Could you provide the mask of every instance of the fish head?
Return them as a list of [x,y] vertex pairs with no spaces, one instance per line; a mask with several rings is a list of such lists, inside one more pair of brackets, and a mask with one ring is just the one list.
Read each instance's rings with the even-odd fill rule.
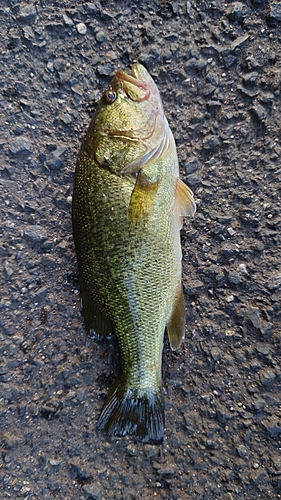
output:
[[101,166],[109,168],[122,175],[134,175],[146,164],[160,155],[167,146],[171,133],[165,117],[158,88],[146,69],[140,63],[136,63],[132,65],[131,75],[119,69],[102,96],[86,137],[87,149],[91,149],[97,161]]

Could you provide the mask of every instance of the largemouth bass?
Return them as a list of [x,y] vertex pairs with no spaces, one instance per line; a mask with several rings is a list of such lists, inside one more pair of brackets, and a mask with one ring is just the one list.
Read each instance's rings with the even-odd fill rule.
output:
[[76,168],[73,198],[73,229],[78,262],[80,286],[84,319],[87,330],[93,329],[97,334],[106,335],[113,331],[116,333],[121,356],[121,372],[110,391],[98,421],[98,428],[105,430],[108,435],[120,435],[133,434],[145,441],[161,442],[164,431],[164,409],[161,376],[163,341],[164,332],[166,327],[172,349],[177,348],[183,338],[185,326],[185,312],[181,278],[181,256],[180,231],[183,215],[193,216],[195,209],[192,191],[179,178],[179,170],[175,142],[164,113],[158,88],[146,69],[137,63],[132,66],[131,76],[119,69],[102,97],[82,144]]

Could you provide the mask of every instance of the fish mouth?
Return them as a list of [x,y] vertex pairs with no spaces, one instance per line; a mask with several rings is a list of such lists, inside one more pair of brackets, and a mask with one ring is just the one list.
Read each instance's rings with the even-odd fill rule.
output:
[[134,101],[138,102],[142,102],[149,99],[151,93],[146,82],[140,80],[140,75],[138,69],[138,64],[136,63],[132,65],[131,72],[133,73],[130,75],[121,69],[118,69],[115,76],[117,80],[121,81],[123,85],[123,89],[129,97],[130,95],[129,89],[127,84],[132,85],[136,87],[141,91],[138,98],[134,97]]

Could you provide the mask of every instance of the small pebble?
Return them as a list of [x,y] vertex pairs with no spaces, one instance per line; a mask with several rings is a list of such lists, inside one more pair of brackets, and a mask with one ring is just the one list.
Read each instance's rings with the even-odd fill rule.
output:
[[245,446],[243,445],[239,445],[237,448],[237,452],[240,457],[242,458],[246,456],[247,454],[247,450]]
[[41,287],[37,290],[36,295],[36,299],[39,300],[44,300],[48,291],[48,288],[46,286],[42,286],[44,287]]
[[76,25],[76,29],[79,34],[84,35],[87,33],[87,28],[85,24],[83,23],[79,23]]
[[24,231],[24,236],[33,243],[42,242],[47,239],[47,232],[42,226],[36,225],[30,225],[26,227]]
[[100,75],[109,76],[114,70],[114,66],[109,63],[107,63],[103,65],[98,65],[97,70]]
[[105,32],[103,30],[99,30],[96,34],[95,37],[97,41],[101,43],[102,42],[105,40]]
[[228,16],[231,21],[236,21],[240,23],[242,23],[244,20],[249,14],[249,9],[246,5],[241,2],[232,2],[232,4],[228,7],[227,12]]
[[22,136],[16,138],[10,143],[9,148],[10,152],[14,154],[25,153],[30,151],[31,149],[31,145],[28,139]]
[[204,149],[208,150],[212,150],[219,146],[220,142],[219,138],[216,136],[212,135],[207,137],[203,140],[203,145]]
[[257,104],[250,108],[250,110],[257,119],[262,122],[267,118],[267,111],[261,104]]
[[4,264],[4,269],[7,279],[10,279],[14,271],[14,270],[10,264],[9,261],[6,261]]
[[275,291],[281,289],[281,274],[276,274],[276,275],[269,278],[267,286],[271,291]]
[[171,33],[165,36],[165,40],[169,42],[174,42],[178,40],[178,34],[176,33]]
[[61,461],[60,459],[50,459],[50,465],[55,466],[56,466],[60,465]]
[[73,23],[72,19],[68,17],[68,16],[64,14],[63,16],[63,20],[66,26],[73,26],[74,23]]
[[20,21],[27,23],[33,24],[36,18],[36,7],[35,9],[34,5],[25,5],[20,9],[19,16]]
[[243,82],[246,84],[252,84],[256,83],[259,75],[257,72],[252,72],[243,76]]
[[250,314],[249,318],[253,326],[258,329],[260,328],[260,312],[259,308],[255,307],[253,307]]
[[262,320],[260,330],[262,335],[266,337],[272,334],[273,330],[273,324],[271,322],[263,321]]
[[86,485],[82,486],[83,493],[85,494],[87,499],[96,500],[102,500],[101,489],[98,485],[92,484],[84,484]]
[[274,1],[276,2],[272,2],[270,6],[269,16],[277,21],[281,21],[281,5],[280,1]]
[[8,449],[12,448],[17,445],[18,445],[21,440],[21,438],[15,434],[14,430],[10,429],[12,430],[7,430],[3,431],[0,435],[0,441],[1,445]]
[[219,360],[221,357],[221,352],[219,348],[215,347],[214,347],[212,348],[211,348],[210,352],[212,357],[214,361],[219,361]]
[[[60,119],[65,125],[69,125],[71,124],[73,120],[72,115],[66,112],[60,115]],[[57,168],[58,167],[54,168],[57,169]]]
[[199,177],[198,176],[193,174],[194,175],[189,175],[187,178],[187,184],[194,188],[201,182]]
[[233,65],[237,62],[237,57],[231,54],[230,54],[224,57],[224,64],[226,69],[227,69]]
[[[60,147],[48,154],[46,161],[47,166],[52,170],[55,171],[60,169],[63,163],[63,155],[66,153],[67,149],[64,145]],[[69,115],[67,116],[70,116],[70,122],[72,121],[72,117]],[[69,122],[68,119],[66,124],[70,123]],[[65,113],[64,118],[66,115]]]
[[237,272],[241,275],[246,275],[248,274],[246,266],[244,263],[243,263],[239,264],[239,265],[237,269]]
[[198,280],[190,280],[188,283],[184,284],[184,288],[185,292],[188,296],[191,296],[199,294],[205,287],[204,283],[202,281]]
[[233,302],[235,299],[236,298],[232,295],[230,295],[226,297],[226,302],[229,303]]
[[259,399],[255,401],[254,401],[253,405],[256,411],[262,411],[264,409],[265,405],[266,404],[264,400],[260,399]]
[[261,371],[259,375],[261,384],[268,387],[273,385],[276,379],[276,376],[274,371],[269,369],[264,369],[266,370]]
[[241,279],[239,273],[235,271],[229,273],[228,278],[229,282],[235,285],[238,285],[241,281]]
[[196,158],[194,157],[192,157],[192,158],[188,160],[185,169],[187,174],[191,174],[192,173],[198,169],[198,163]]
[[232,236],[237,232],[231,227],[230,226],[227,230],[227,232],[228,232],[230,236]]
[[40,261],[43,266],[50,267],[56,267],[58,263],[57,258],[51,255],[46,255],[41,258],[41,261]]
[[249,38],[250,36],[249,34],[245,34],[245,35],[240,36],[233,41],[231,45],[231,50],[233,51],[237,48],[239,47],[240,48],[244,45]]

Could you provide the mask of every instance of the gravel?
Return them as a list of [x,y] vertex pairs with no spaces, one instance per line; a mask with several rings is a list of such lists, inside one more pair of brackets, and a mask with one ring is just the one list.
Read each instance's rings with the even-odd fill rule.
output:
[[281,7],[280,2],[275,2],[273,1],[270,5],[270,7],[269,14],[271,18],[275,20],[280,22],[281,20]]
[[[280,355],[281,328],[280,206],[280,98],[280,2],[188,2],[128,1],[114,2],[13,2],[3,0],[0,9],[2,32],[1,44],[0,157],[1,236],[0,339],[0,435],[2,458],[0,477],[2,499],[76,499],[126,500],[144,498],[179,500],[250,500],[278,498],[281,494]],[[187,320],[186,337],[180,349],[172,353],[165,339],[163,372],[166,406],[166,428],[163,446],[144,445],[129,438],[108,438],[95,430],[98,416],[120,362],[115,337],[101,341],[86,334],[81,316],[77,268],[71,228],[71,200],[75,164],[81,141],[100,96],[118,67],[128,69],[137,58],[146,65],[158,84],[165,110],[177,143],[182,179],[193,187],[198,210],[193,220],[184,219],[182,234],[183,276]]]
[[23,153],[29,152],[31,149],[31,145],[28,139],[24,137],[17,137],[10,142],[9,148],[10,152],[14,154]]

